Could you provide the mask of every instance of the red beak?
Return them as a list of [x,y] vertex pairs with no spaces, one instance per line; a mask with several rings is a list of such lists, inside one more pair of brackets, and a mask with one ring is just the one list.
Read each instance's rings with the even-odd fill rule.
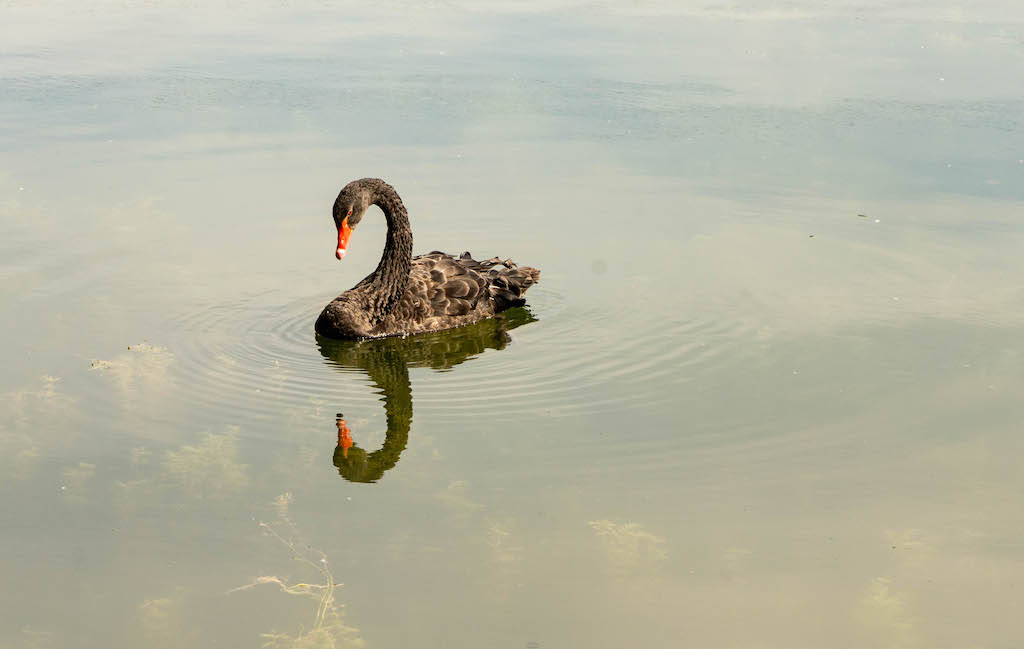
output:
[[336,252],[337,259],[341,260],[346,253],[353,230],[348,224],[347,217],[344,218],[338,230],[338,246]]

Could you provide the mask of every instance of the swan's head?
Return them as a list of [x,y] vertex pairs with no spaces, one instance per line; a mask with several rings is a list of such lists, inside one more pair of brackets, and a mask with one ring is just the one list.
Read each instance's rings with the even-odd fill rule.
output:
[[364,179],[351,182],[342,189],[334,203],[333,212],[334,221],[338,230],[338,245],[336,251],[336,259],[342,259],[347,251],[350,237],[354,229],[364,216],[369,207],[373,203],[374,187]]

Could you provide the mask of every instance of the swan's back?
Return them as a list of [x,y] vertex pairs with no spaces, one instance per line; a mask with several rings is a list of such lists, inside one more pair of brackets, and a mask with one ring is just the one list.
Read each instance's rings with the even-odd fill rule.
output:
[[396,306],[384,319],[372,335],[383,336],[432,331],[467,325],[525,303],[525,292],[540,278],[540,271],[527,267],[519,267],[510,260],[501,260],[496,257],[482,261],[474,260],[468,252],[456,257],[437,251],[413,258],[409,276],[409,284],[404,296]]
[[497,257],[482,261],[474,260],[469,252],[464,252],[458,259],[439,251],[434,251],[426,255],[415,257],[413,261],[414,271],[417,266],[421,266],[429,272],[428,289],[435,315],[465,315],[481,307],[480,301],[486,299],[491,302],[492,313],[498,313],[514,306],[521,306],[525,301],[525,292],[540,279],[540,271],[529,267],[519,267],[509,259],[501,260]]

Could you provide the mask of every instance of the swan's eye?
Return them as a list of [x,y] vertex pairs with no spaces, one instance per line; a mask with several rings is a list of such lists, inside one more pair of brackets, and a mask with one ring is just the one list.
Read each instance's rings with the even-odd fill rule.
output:
[[353,214],[353,210],[351,209],[349,210],[348,211],[347,216],[351,216]]

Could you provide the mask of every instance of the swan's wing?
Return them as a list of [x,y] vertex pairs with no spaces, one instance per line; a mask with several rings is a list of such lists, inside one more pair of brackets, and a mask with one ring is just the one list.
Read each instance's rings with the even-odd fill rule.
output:
[[478,270],[479,263],[466,264],[461,260],[441,252],[436,251],[414,259],[414,270],[412,282],[421,284],[416,290],[421,293],[429,305],[430,312],[435,316],[456,316],[465,315],[476,309],[481,300],[489,299],[487,278]]
[[426,307],[427,314],[435,316],[458,316],[467,314],[481,306],[486,306],[491,313],[522,304],[524,300],[523,295],[532,284],[539,280],[540,272],[532,268],[520,267],[510,260],[502,260],[497,257],[481,261],[474,260],[467,251],[457,258],[438,251],[414,258],[410,289]]
[[513,306],[518,306],[525,303],[524,293],[534,284],[539,281],[540,272],[534,268],[517,266],[511,259],[501,260],[498,256],[482,261],[473,260],[468,252],[464,252],[458,262],[478,273],[485,279],[489,296],[496,313]]

